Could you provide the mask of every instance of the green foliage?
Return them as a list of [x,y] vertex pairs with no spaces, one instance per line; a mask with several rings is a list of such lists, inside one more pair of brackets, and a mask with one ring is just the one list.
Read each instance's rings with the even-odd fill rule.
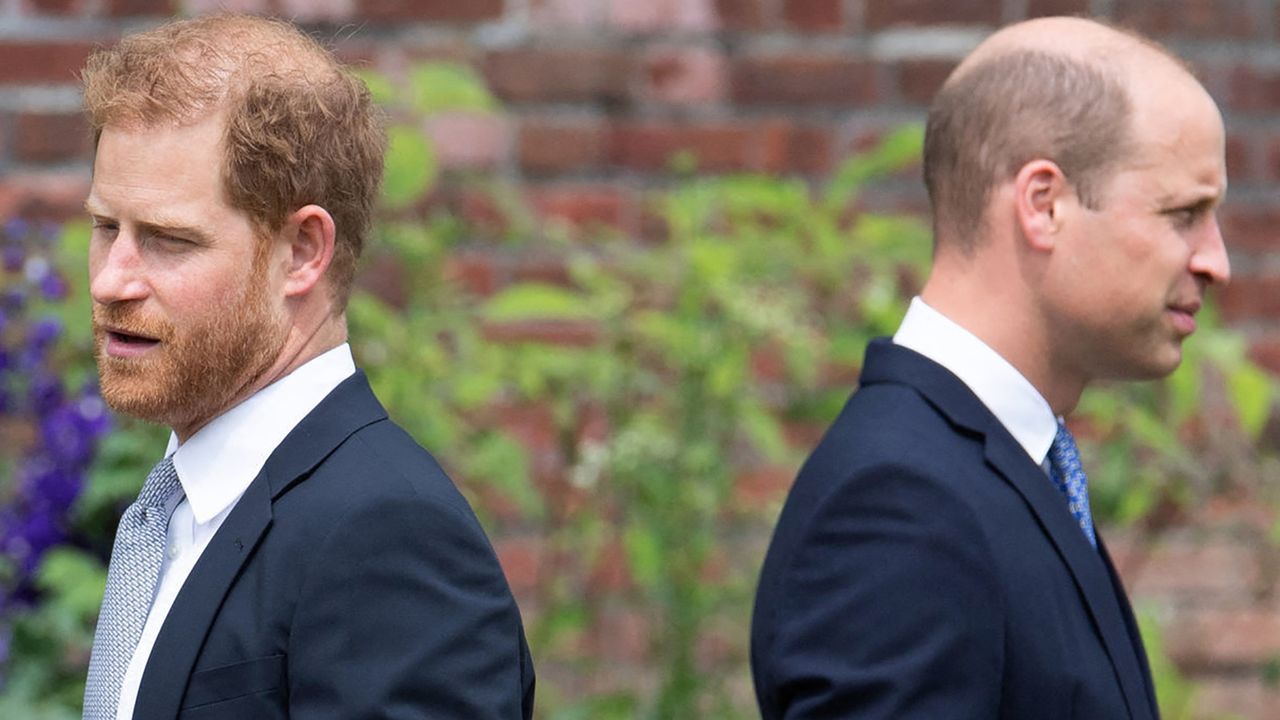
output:
[[385,205],[391,208],[403,208],[416,200],[433,185],[438,175],[438,164],[434,149],[420,133],[413,128],[394,126],[388,129],[388,144],[383,179],[383,197]]
[[[728,539],[742,519],[730,511],[738,473],[761,462],[795,466],[801,452],[787,443],[782,427],[789,417],[825,421],[831,416],[806,412],[838,406],[850,388],[818,382],[829,356],[859,357],[867,340],[894,327],[929,255],[927,230],[918,219],[849,213],[847,209],[867,179],[914,161],[919,151],[919,128],[895,133],[873,154],[853,159],[841,174],[845,194],[816,197],[802,182],[762,176],[695,178],[652,199],[655,210],[671,230],[666,241],[652,246],[606,239],[559,251],[571,278],[567,284],[515,283],[489,298],[473,297],[450,284],[438,261],[411,247],[382,247],[397,268],[413,280],[402,312],[366,294],[354,298],[349,316],[356,354],[393,416],[449,463],[494,530],[501,532],[503,507],[519,508],[519,527],[535,526],[554,571],[538,589],[530,635],[541,666],[598,666],[606,658],[582,658],[583,638],[599,632],[615,601],[637,613],[647,629],[650,672],[657,672],[658,692],[641,693],[622,676],[583,696],[569,698],[544,673],[539,704],[547,717],[736,717],[749,714],[750,701],[731,688],[742,679],[755,560],[727,563]],[[594,340],[571,346],[509,341],[485,330],[521,323],[550,328],[588,324]],[[543,426],[506,431],[505,414],[521,408],[549,408]],[[535,481],[533,467],[517,458],[551,453],[565,467],[561,477]],[[600,571],[625,559],[624,587],[606,592],[597,587]],[[724,643],[728,657],[713,663],[698,657],[706,642]],[[777,373],[761,374],[755,367],[764,355],[776,359]],[[583,431],[585,417],[597,417],[606,436]],[[549,437],[549,447],[527,437],[531,433]],[[418,238],[440,244],[449,238]]]
[[1163,718],[1167,720],[1191,720],[1196,717],[1195,710],[1195,688],[1183,676],[1177,668],[1169,659],[1164,648],[1163,636],[1155,617],[1149,612],[1138,612],[1139,626],[1144,645],[1148,653],[1151,670],[1156,687],[1158,704]]

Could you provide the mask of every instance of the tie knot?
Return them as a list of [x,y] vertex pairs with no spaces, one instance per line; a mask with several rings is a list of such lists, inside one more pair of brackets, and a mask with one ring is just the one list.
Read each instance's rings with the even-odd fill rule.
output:
[[151,470],[146,479],[136,501],[138,505],[151,508],[161,508],[172,494],[181,488],[176,469],[170,456],[162,459]]
[[1050,453],[1051,462],[1058,471],[1064,475],[1070,475],[1078,472],[1083,474],[1079,451],[1074,438],[1063,421],[1059,421],[1056,433],[1051,446]]

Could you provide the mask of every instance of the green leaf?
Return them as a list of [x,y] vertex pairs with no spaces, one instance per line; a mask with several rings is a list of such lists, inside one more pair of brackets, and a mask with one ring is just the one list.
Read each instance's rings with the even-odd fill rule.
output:
[[471,67],[455,63],[433,62],[420,65],[410,71],[410,82],[412,89],[412,107],[416,112],[425,115],[456,111],[485,112],[494,110],[496,102],[480,76]]
[[908,166],[919,159],[923,148],[924,128],[920,123],[915,123],[902,126],[890,132],[881,140],[880,144],[869,152],[853,156],[838,169],[824,196],[824,204],[830,209],[843,207],[849,203],[861,188],[871,180],[888,174]]
[[471,448],[464,467],[467,477],[474,481],[494,488],[530,517],[540,517],[542,512],[541,498],[531,483],[527,456],[523,448],[516,442],[504,433],[492,432],[484,434]]
[[1273,387],[1270,377],[1262,370],[1250,363],[1237,368],[1227,376],[1227,382],[1234,407],[1242,429],[1254,440],[1259,437],[1270,415]]
[[742,409],[741,425],[756,449],[762,453],[770,462],[782,462],[789,457],[789,448],[782,430],[781,424],[774,415],[758,404],[748,403]]
[[623,539],[632,576],[640,586],[647,588],[654,588],[661,578],[664,561],[661,542],[653,528],[638,522],[631,522],[626,528]]
[[56,546],[46,554],[37,573],[36,584],[42,591],[53,595],[66,610],[84,618],[94,617],[98,611],[102,598],[106,580],[106,570],[97,558],[77,549]]
[[369,91],[371,96],[375,103],[385,106],[394,103],[396,92],[393,84],[387,76],[375,70],[364,68],[356,68],[353,72],[358,78],[364,82]]
[[508,287],[484,303],[482,313],[485,318],[492,321],[551,320],[577,320],[593,318],[595,314],[588,300],[579,293],[563,287],[541,283],[521,283]]
[[415,129],[405,126],[394,126],[389,129],[382,192],[384,204],[393,209],[400,209],[408,206],[419,200],[430,188],[437,178],[439,170],[437,157],[434,149],[425,137]]

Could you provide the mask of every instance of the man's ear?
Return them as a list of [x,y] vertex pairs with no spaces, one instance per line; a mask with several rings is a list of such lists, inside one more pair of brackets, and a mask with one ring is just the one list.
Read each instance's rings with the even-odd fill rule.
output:
[[301,207],[289,216],[284,227],[285,239],[290,247],[284,288],[286,296],[293,297],[309,294],[320,281],[332,260],[335,244],[335,225],[329,213],[321,207],[313,204]]
[[1031,248],[1043,251],[1052,250],[1064,221],[1068,204],[1074,201],[1075,195],[1074,190],[1057,164],[1044,158],[1025,163],[1014,178],[1014,199],[1016,216],[1022,235]]

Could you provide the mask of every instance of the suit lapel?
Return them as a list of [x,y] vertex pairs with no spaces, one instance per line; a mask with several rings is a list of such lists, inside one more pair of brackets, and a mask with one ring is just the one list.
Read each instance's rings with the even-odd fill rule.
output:
[[876,340],[869,345],[862,383],[893,382],[913,387],[957,428],[983,442],[986,462],[1022,496],[1069,570],[1103,642],[1132,718],[1152,718],[1149,682],[1140,665],[1131,636],[1122,616],[1118,591],[1103,559],[1090,545],[1074,519],[1067,510],[1067,504],[1041,469],[964,383],[948,370],[919,354],[885,340]]
[[1006,432],[993,432],[987,435],[986,456],[988,461],[1023,497],[1069,569],[1103,641],[1104,646],[1117,676],[1132,719],[1149,717],[1148,692],[1129,631],[1122,617],[1118,592],[1099,553],[1092,548],[1075,520],[1066,509],[1066,502],[1045,475]]
[[363,373],[358,371],[331,392],[277,447],[206,547],[179,592],[159,632],[143,674],[134,713],[135,718],[176,718],[189,678],[209,630],[226,595],[248,559],[265,536],[272,521],[272,501],[298,482],[355,431],[387,416],[373,394]]

